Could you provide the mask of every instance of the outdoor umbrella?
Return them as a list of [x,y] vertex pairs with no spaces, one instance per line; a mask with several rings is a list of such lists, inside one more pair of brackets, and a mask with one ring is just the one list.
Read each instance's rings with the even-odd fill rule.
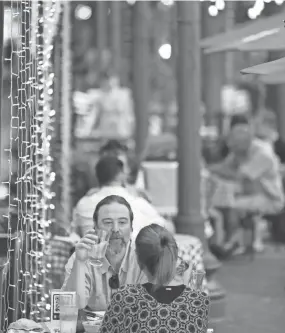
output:
[[259,51],[274,51],[285,50],[285,31],[283,27],[281,28],[276,28],[268,30],[264,30],[256,34],[253,34],[241,39],[228,43],[220,44],[216,46],[211,47],[205,50],[204,54],[209,54],[213,53],[229,51],[242,51],[246,52]]
[[242,75],[243,74],[252,74],[263,75],[280,74],[285,73],[285,57],[277,60],[264,63],[254,66],[249,67],[241,70]]
[[229,31],[212,36],[204,39],[200,42],[200,46],[203,48],[221,47],[225,45],[239,43],[243,39],[248,37],[254,35],[264,32],[268,32],[281,28],[285,16],[283,10],[282,13],[277,14],[266,18],[260,18],[248,23],[239,24],[233,29]]
[[264,75],[260,76],[260,80],[264,83],[268,85],[283,84],[285,84],[285,71],[282,73],[276,73],[268,75]]
[[276,33],[269,34],[263,37],[257,38],[256,39],[251,41],[249,40],[244,40],[243,42],[238,48],[239,51],[251,52],[254,51],[274,51],[285,50],[285,30],[283,26],[282,28],[276,29],[275,28]]

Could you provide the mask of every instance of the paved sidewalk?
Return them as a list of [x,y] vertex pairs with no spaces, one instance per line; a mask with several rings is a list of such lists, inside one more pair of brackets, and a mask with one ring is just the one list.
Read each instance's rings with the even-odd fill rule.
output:
[[285,333],[285,247],[276,253],[276,248],[270,247],[265,253],[257,255],[253,262],[248,258],[241,258],[228,262],[224,263],[218,274],[218,280],[227,291],[226,310],[226,318],[223,324],[219,324],[219,328],[215,333]]

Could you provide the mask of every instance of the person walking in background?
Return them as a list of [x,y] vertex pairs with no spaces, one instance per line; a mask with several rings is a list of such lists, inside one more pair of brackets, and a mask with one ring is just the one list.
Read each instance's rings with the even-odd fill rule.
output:
[[136,252],[138,263],[141,269],[147,277],[148,283],[133,285],[135,284],[126,285],[118,290],[113,296],[103,319],[102,325],[100,329],[100,333],[113,333],[142,332],[149,333],[161,331],[165,333],[180,332],[206,333],[208,325],[210,299],[205,293],[190,289],[187,285],[187,280],[184,283],[176,282],[175,277],[177,269],[178,255],[178,248],[174,238],[167,230],[155,224],[152,224],[143,228],[139,233],[136,239]]

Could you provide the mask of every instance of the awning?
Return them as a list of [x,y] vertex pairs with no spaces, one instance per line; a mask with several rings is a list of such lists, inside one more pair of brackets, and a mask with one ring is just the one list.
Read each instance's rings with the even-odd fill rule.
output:
[[285,16],[283,11],[281,13],[264,18],[259,18],[255,20],[248,23],[239,24],[233,29],[229,31],[212,36],[204,39],[199,43],[202,48],[209,48],[216,47],[224,45],[236,43],[245,38],[251,35],[257,34],[263,31],[269,31],[274,29],[283,28],[283,21]]
[[217,46],[212,47],[205,50],[205,54],[208,54],[225,51],[242,51],[246,52],[259,51],[276,51],[285,50],[285,32],[284,27],[261,31],[263,32],[256,33],[258,34],[253,34],[239,40],[229,43],[221,44]]
[[242,70],[241,71],[242,74],[252,74],[263,75],[280,74],[285,73],[285,57],[280,59],[273,61],[246,68]]

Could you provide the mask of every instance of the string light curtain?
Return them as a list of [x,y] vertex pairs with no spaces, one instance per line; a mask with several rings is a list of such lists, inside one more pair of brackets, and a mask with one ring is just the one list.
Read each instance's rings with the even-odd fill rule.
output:
[[[10,268],[4,277],[6,281],[5,292],[2,296],[2,302],[5,310],[4,323],[1,329],[6,330],[9,322],[16,320],[20,317],[26,317],[38,320],[43,319],[48,319],[46,313],[50,309],[49,300],[49,280],[48,273],[50,266],[47,260],[49,233],[48,228],[52,219],[54,206],[53,201],[54,193],[50,190],[56,174],[52,171],[52,157],[50,149],[50,143],[53,133],[53,124],[55,112],[52,108],[53,82],[54,76],[51,60],[53,49],[53,37],[56,33],[57,25],[61,9],[61,2],[55,1],[34,1],[11,1],[11,19],[18,27],[18,33],[13,39],[11,31],[11,56],[6,60],[10,66],[10,94],[9,98],[11,103],[10,144],[5,150],[8,155],[9,171],[8,180],[4,183],[8,189],[8,211],[5,217],[8,224],[8,243],[7,264]],[[32,49],[34,41],[36,43],[35,50]]]

